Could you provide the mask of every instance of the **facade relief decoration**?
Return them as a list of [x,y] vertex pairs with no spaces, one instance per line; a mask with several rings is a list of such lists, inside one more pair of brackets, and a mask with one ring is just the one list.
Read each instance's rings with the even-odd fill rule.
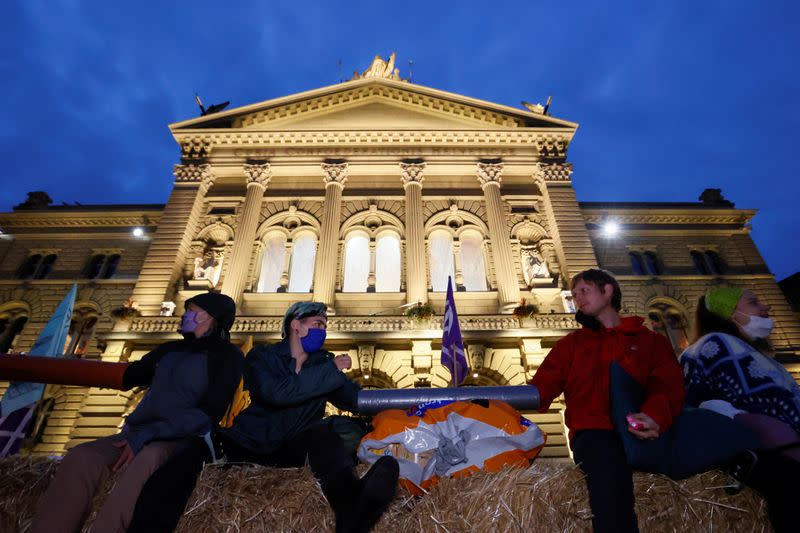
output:
[[399,164],[401,171],[401,178],[404,188],[412,184],[422,185],[424,180],[424,170],[427,164],[423,161],[415,162],[408,161],[408,162],[403,161]]
[[543,163],[541,162],[536,164],[533,176],[536,182],[569,182],[573,171],[573,167],[571,163]]
[[176,164],[173,169],[173,173],[175,177],[176,184],[196,183],[200,185],[201,189],[206,190],[210,187],[214,180],[214,175],[209,164],[188,165],[180,164]]
[[325,175],[324,180],[326,187],[331,184],[336,184],[343,188],[348,178],[348,163],[343,161],[341,162],[323,162],[321,166]]

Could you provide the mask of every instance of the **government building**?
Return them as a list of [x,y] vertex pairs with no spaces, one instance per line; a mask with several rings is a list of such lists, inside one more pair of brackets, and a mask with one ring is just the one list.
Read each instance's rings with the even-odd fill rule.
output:
[[[350,81],[170,124],[177,147],[173,189],[165,205],[50,206],[44,194],[36,194],[0,218],[0,352],[27,350],[74,282],[79,286],[67,355],[113,362],[135,360],[161,342],[175,338],[185,299],[211,288],[232,296],[239,306],[232,337],[237,344],[275,342],[285,308],[297,300],[318,300],[330,308],[328,350],[351,355],[354,365],[347,375],[366,388],[447,387],[451,375],[440,364],[443,307],[449,276],[453,285],[470,371],[465,385],[518,385],[526,383],[556,341],[577,327],[568,285],[574,273],[597,266],[613,271],[623,285],[623,313],[646,316],[651,327],[667,336],[678,354],[692,339],[692,319],[698,298],[710,285],[727,284],[753,289],[771,305],[776,325],[770,341],[792,372],[800,372],[800,325],[751,239],[749,223],[756,211],[736,208],[716,190],[706,190],[696,203],[579,202],[571,182],[582,174],[569,163],[569,148],[578,124],[550,116],[544,107],[531,104],[519,109],[433,89],[401,79],[393,61],[379,58]],[[52,385],[26,450],[35,454],[60,454],[83,441],[115,433],[142,393]],[[543,457],[568,457],[560,403],[546,414],[529,414],[549,435]]]

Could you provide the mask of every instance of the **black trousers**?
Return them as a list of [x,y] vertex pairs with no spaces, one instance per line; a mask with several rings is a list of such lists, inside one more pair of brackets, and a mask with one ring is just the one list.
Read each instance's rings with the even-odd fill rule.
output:
[[240,445],[235,441],[222,434],[221,439],[223,451],[229,463],[245,462],[275,467],[301,467],[308,464],[317,479],[323,484],[337,474],[344,471],[350,472],[355,465],[354,457],[345,449],[343,441],[329,423],[318,423],[287,441],[278,450],[265,454],[254,452]]
[[622,443],[614,430],[583,430],[575,433],[571,444],[575,461],[586,475],[590,504],[593,515],[592,522],[595,533],[618,533],[639,532],[634,507],[632,471],[627,463]]
[[[288,441],[280,448],[269,454],[259,454],[242,447],[232,440],[221,435],[222,447],[229,462],[245,462],[277,467],[300,467],[309,464],[324,490],[333,505],[339,493],[350,495],[356,479],[353,473],[355,462],[330,424],[319,423]],[[204,463],[212,460],[206,442],[199,438],[189,440],[160,468],[151,476],[140,493],[128,533],[165,532],[174,532],[190,498]]]
[[798,531],[797,516],[796,512],[800,495],[800,463],[779,453],[762,451],[757,453],[758,459],[748,479],[745,480],[746,484],[759,492],[767,502],[768,512],[772,525],[776,533],[793,532]]

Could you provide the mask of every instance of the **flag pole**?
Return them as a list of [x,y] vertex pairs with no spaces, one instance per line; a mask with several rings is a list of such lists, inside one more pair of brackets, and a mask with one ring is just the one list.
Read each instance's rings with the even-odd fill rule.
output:
[[451,342],[451,352],[453,359],[454,364],[453,369],[453,374],[451,377],[451,386],[457,389],[458,385],[457,377],[458,379],[458,359],[456,355],[455,348],[455,342]]

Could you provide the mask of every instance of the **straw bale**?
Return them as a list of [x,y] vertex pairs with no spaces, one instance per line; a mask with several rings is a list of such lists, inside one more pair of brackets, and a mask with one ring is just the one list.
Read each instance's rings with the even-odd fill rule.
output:
[[[445,479],[425,496],[413,497],[401,491],[377,527],[377,533],[397,533],[411,531],[437,533],[477,531],[484,532],[587,532],[591,530],[591,515],[583,476],[572,463],[539,460],[529,469],[512,469],[493,474],[482,473],[466,479]],[[287,532],[333,532],[333,517],[309,469],[276,469],[250,465],[228,467],[209,466],[205,468],[178,528],[182,532],[254,531]],[[698,532],[702,531],[771,532],[763,499],[749,489],[731,497],[723,489],[730,479],[720,472],[709,472],[680,482],[656,475],[636,473],[634,477],[637,514],[642,532]],[[37,501],[55,471],[55,462],[45,459],[13,458],[0,461],[0,531],[23,531],[30,522]],[[94,502],[97,509],[114,480],[112,476]]]

